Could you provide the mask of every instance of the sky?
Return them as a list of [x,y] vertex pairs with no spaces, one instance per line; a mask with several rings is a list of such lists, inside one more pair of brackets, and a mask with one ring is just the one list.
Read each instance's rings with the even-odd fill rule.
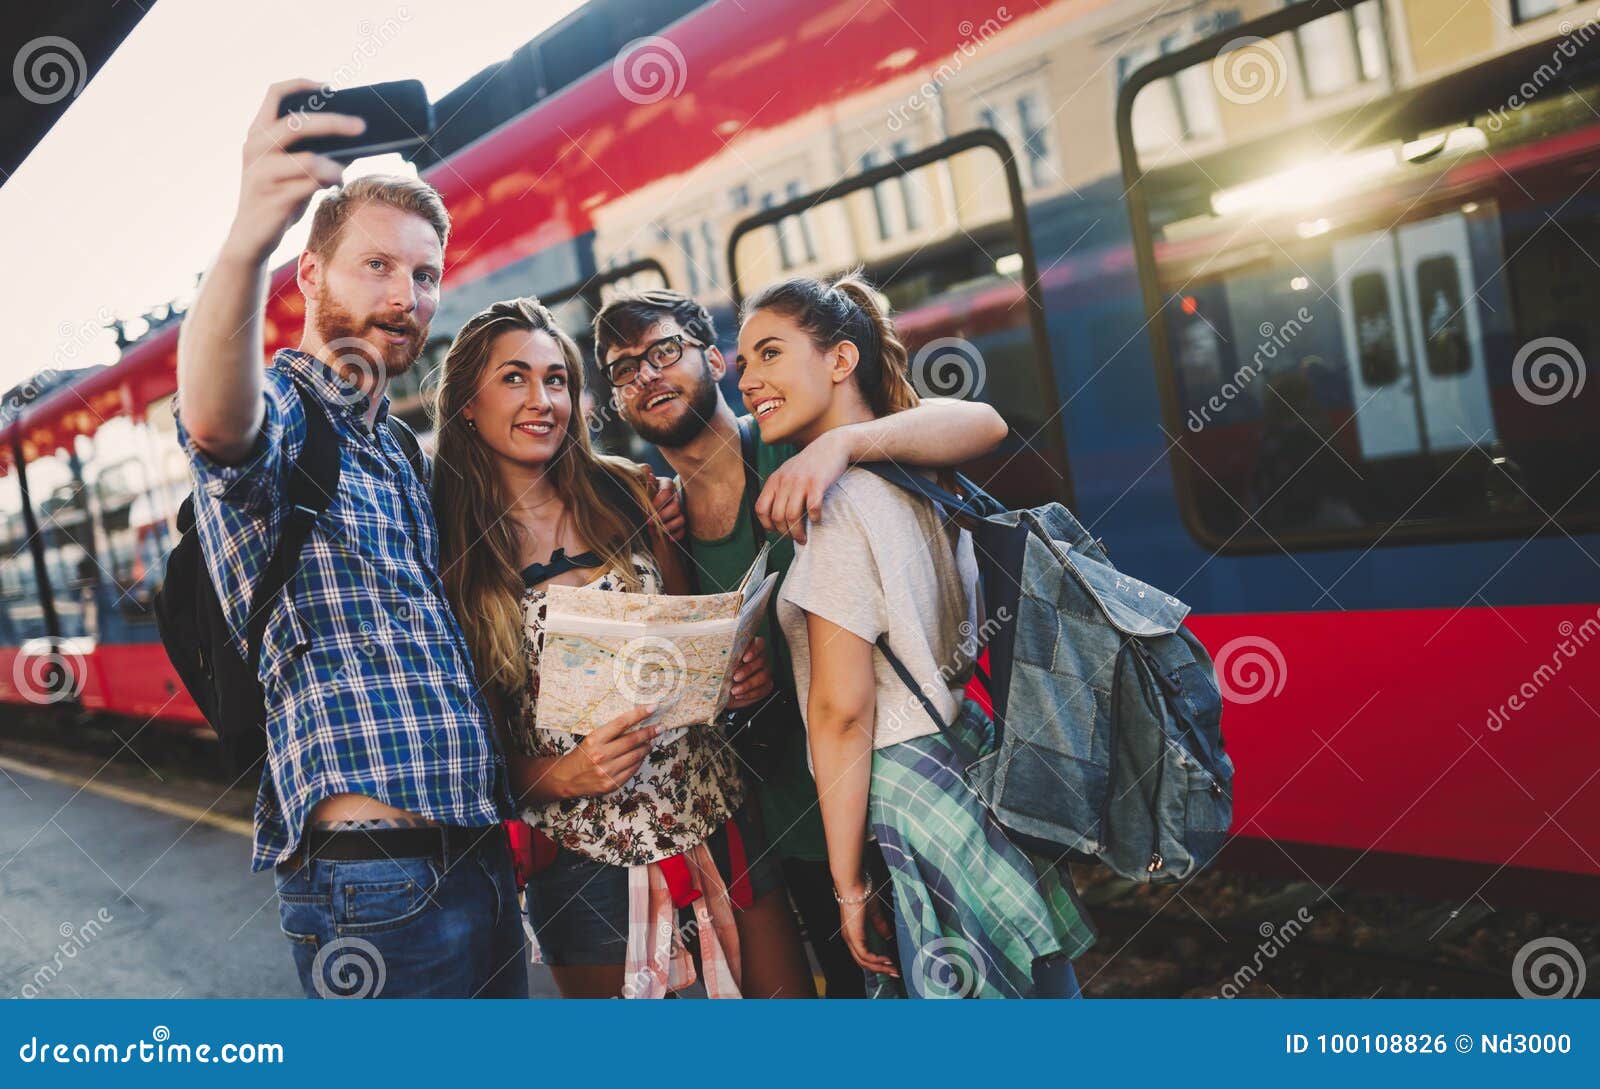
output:
[[[8,254],[0,269],[0,391],[46,368],[63,369],[116,360],[115,337],[99,327],[111,317],[134,318],[171,300],[192,298],[196,275],[209,263],[231,220],[237,199],[243,137],[271,82],[301,76],[344,86],[410,78],[420,79],[434,100],[581,5],[573,0],[159,0],[0,191],[0,234]],[[298,251],[309,227],[309,210],[274,257],[274,266]],[[353,163],[345,176],[397,168],[393,156]]]

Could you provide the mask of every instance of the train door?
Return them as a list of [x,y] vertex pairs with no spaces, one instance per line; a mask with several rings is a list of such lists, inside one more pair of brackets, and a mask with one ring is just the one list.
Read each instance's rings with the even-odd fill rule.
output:
[[1466,220],[1457,212],[1385,230],[1342,239],[1332,246],[1344,338],[1349,357],[1358,364],[1350,369],[1357,434],[1364,461],[1410,455],[1446,453],[1492,442],[1495,437],[1476,298],[1467,279],[1471,266]]
[[1488,445],[1496,438],[1483,352],[1483,339],[1476,296],[1467,278],[1471,265],[1466,217],[1454,213],[1402,226],[1397,232],[1400,263],[1406,272],[1407,311],[1412,342],[1418,346],[1415,370],[1428,450],[1435,453],[1465,449],[1474,445]]
[[1359,442],[1364,461],[1420,453],[1421,433],[1409,339],[1401,316],[1404,312],[1394,245],[1389,231],[1378,231],[1343,239],[1333,244],[1332,253],[1341,323],[1348,356],[1356,365],[1349,369]]

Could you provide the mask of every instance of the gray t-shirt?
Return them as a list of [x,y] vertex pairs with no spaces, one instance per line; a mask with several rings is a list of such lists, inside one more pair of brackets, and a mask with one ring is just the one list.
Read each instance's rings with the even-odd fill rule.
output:
[[[808,527],[808,542],[800,547],[780,589],[778,617],[790,649],[801,707],[806,708],[811,683],[811,656],[805,614],[825,618],[872,644],[885,631],[890,645],[948,724],[959,710],[977,647],[977,569],[970,535],[962,529],[955,544],[933,505],[862,469],[852,468],[823,497],[821,521]],[[876,707],[873,745],[878,748],[937,732],[938,728],[880,653],[874,652]]]

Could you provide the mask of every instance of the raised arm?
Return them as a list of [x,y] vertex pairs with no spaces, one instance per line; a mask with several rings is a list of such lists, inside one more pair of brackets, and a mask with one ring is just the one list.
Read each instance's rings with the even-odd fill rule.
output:
[[823,493],[854,463],[883,460],[930,468],[954,467],[995,450],[1009,430],[1001,415],[988,404],[952,399],[927,399],[914,408],[826,431],[768,477],[756,505],[757,516],[768,530],[790,533],[797,541],[805,541],[806,518],[814,522],[820,518]]
[[285,146],[310,135],[357,135],[365,125],[359,118],[332,114],[305,114],[293,119],[276,117],[282,96],[318,87],[310,80],[292,80],[271,86],[244,142],[240,194],[236,214],[220,251],[181,327],[178,348],[178,401],[183,423],[191,438],[212,460],[229,465],[244,461],[254,445],[263,420],[263,309],[268,279],[267,261],[290,225],[300,218],[316,190],[339,182],[343,169],[331,159],[309,152],[286,152]]

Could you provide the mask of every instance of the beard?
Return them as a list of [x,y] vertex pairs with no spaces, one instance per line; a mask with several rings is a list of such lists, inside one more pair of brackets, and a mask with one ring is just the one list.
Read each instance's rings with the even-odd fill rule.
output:
[[[408,314],[397,317],[375,314],[360,319],[334,299],[325,280],[319,287],[313,326],[323,344],[335,347],[334,355],[337,360],[344,360],[353,355],[359,355],[360,359],[348,359],[348,365],[362,370],[380,363],[387,377],[392,379],[405,373],[421,354],[427,331]],[[380,338],[384,335],[377,328],[378,322],[403,327],[408,335],[404,343],[394,344],[382,339],[368,341],[367,334],[376,332]],[[361,341],[360,345],[351,345],[352,340]]]
[[[708,367],[701,366],[695,386],[681,395],[687,404],[688,410],[674,424],[658,425],[645,418],[641,412],[635,411],[629,422],[640,437],[658,447],[673,449],[686,445],[699,436],[709,424],[717,406],[717,387]],[[642,396],[634,400],[637,406]]]

